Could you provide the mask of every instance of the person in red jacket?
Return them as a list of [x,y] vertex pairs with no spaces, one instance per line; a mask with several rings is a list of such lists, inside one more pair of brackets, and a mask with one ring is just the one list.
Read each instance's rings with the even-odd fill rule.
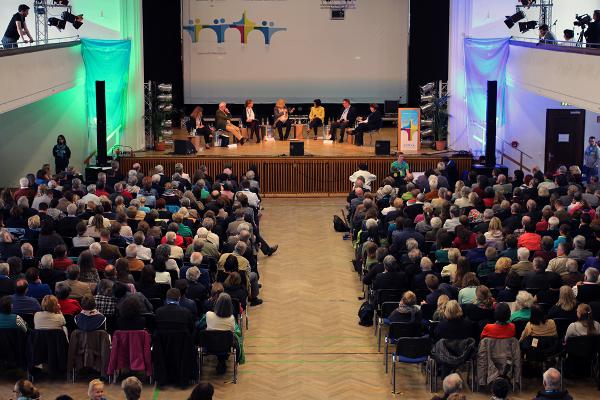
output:
[[511,313],[510,308],[507,303],[498,303],[495,308],[494,315],[496,322],[492,324],[487,324],[484,328],[481,334],[482,339],[487,337],[490,338],[501,339],[513,337],[515,336],[515,325],[509,322]]
[[59,245],[54,248],[55,257],[53,261],[53,265],[54,269],[62,271],[66,271],[69,266],[75,264],[70,258],[66,256],[67,252],[67,249],[65,245]]
[[57,297],[60,310],[63,315],[76,315],[82,311],[81,307],[78,301],[74,299],[70,299],[69,296],[71,292],[71,288],[63,282],[58,282],[55,289],[55,293]]

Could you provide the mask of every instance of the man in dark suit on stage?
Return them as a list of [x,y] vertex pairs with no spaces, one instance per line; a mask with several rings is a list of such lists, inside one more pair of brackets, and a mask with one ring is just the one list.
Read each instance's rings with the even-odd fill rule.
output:
[[352,133],[355,135],[355,144],[358,146],[362,146],[364,133],[370,131],[375,131],[380,129],[382,124],[381,114],[378,110],[378,105],[374,103],[370,105],[370,110],[371,112],[367,118],[359,123]]
[[339,118],[331,124],[330,131],[331,139],[335,141],[336,139],[336,133],[337,129],[340,129],[340,143],[344,142],[343,141],[345,129],[354,125],[356,118],[356,109],[350,105],[350,99],[343,99],[343,109],[341,113]]

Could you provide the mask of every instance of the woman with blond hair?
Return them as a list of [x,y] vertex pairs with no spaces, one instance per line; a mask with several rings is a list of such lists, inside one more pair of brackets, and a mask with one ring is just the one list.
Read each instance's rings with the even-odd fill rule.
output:
[[531,316],[531,308],[534,303],[534,298],[529,292],[521,290],[517,293],[515,304],[516,302],[515,311],[511,312],[510,322],[519,321],[529,321]]
[[445,339],[456,340],[465,339],[471,335],[471,322],[465,319],[461,306],[456,300],[450,300],[445,307],[444,315],[444,319],[442,319],[436,329],[435,334],[436,338],[441,339]]
[[[291,129],[291,122],[289,119],[289,114],[293,112],[295,108],[289,109],[287,107],[284,99],[278,99],[274,108],[274,126],[278,131],[280,141],[281,140],[287,140]],[[286,127],[285,137],[283,133],[283,127]]]
[[48,330],[63,329],[66,325],[65,319],[60,309],[57,298],[53,295],[46,295],[41,302],[41,311],[34,314],[34,326],[36,330]]
[[256,143],[260,143],[261,138],[260,131],[260,123],[256,116],[254,112],[253,105],[254,105],[253,100],[249,99],[245,101],[245,114],[244,123],[248,130],[248,138],[252,140],[253,134],[256,138]]
[[512,264],[512,260],[508,257],[501,257],[496,260],[494,271],[491,274],[487,275],[486,280],[487,286],[491,288],[501,288],[505,286],[506,278],[510,270]]
[[577,320],[577,313],[576,309],[577,305],[576,298],[573,292],[572,287],[564,285],[559,289],[559,299],[556,304],[552,306],[548,313],[549,318],[567,318],[573,320]]
[[443,319],[444,319],[444,315],[446,306],[449,301],[449,297],[447,295],[443,294],[438,297],[437,302],[437,306],[436,310],[433,315],[432,318],[433,321],[439,321]]
[[390,322],[410,322],[421,323],[422,319],[422,314],[420,308],[416,303],[417,299],[415,293],[411,291],[406,291],[403,295],[398,307],[389,315]]
[[213,136],[211,128],[207,125],[205,123],[203,119],[203,108],[199,106],[196,106],[190,115],[190,119],[189,123],[187,127],[189,132],[193,132],[197,136],[203,136],[205,143],[205,148],[208,149],[210,148],[210,144]]
[[451,282],[454,282],[457,269],[457,264],[458,260],[461,255],[460,249],[454,248],[450,248],[447,253],[448,261],[449,259],[449,264],[443,267],[441,273],[441,277],[445,277],[449,276]]
[[487,246],[492,246],[500,251],[503,250],[503,240],[502,223],[498,217],[493,217],[490,221],[488,228],[488,231],[484,233],[485,239],[486,237],[486,242]]

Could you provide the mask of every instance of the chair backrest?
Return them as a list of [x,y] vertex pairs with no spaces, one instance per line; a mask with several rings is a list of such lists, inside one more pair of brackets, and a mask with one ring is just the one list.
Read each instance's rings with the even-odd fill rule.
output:
[[433,318],[433,314],[435,313],[437,306],[432,304],[424,303],[425,304],[421,304],[421,312],[424,320],[425,319],[430,320]]
[[600,349],[600,335],[592,335],[590,336],[585,336],[571,337],[566,340],[565,353],[569,356],[573,356],[579,359],[595,359],[597,356]]
[[26,355],[27,335],[23,330],[14,328],[12,329],[0,329],[0,360],[3,366],[9,367],[17,367],[25,369],[27,365]]
[[520,338],[523,331],[528,322],[529,321],[521,320],[515,320],[517,321],[513,321],[513,323],[515,326],[515,336],[516,338]]
[[27,325],[28,327],[28,329],[34,329],[34,314],[16,314],[18,315],[22,318]]
[[237,320],[238,317],[240,313],[240,300],[236,298],[231,298],[232,304],[232,312],[235,319]]
[[556,326],[558,337],[562,339],[565,335],[568,327],[572,322],[575,322],[575,319],[565,318],[555,318],[553,319],[554,321]]
[[391,313],[398,307],[398,303],[396,302],[385,302],[381,304],[381,309],[380,316],[383,318],[388,318]]
[[422,335],[423,331],[423,325],[419,322],[394,322],[390,324],[388,335],[387,337],[391,339],[396,339],[402,337],[418,337]]
[[386,302],[398,302],[401,300],[404,290],[400,289],[378,289],[375,294],[375,301],[376,305],[380,305]]
[[73,247],[68,250],[68,256],[71,257],[77,257],[84,251],[90,249],[87,247]]
[[232,331],[209,330],[205,330],[198,333],[198,341],[204,352],[209,353],[229,353],[234,344],[234,339]]
[[164,301],[162,299],[158,298],[149,298],[148,300],[151,304],[153,306],[153,310],[156,311],[156,310],[164,305]]
[[429,356],[431,352],[431,341],[428,335],[417,337],[404,337],[398,338],[396,348],[396,355],[402,356],[411,359],[416,359]]
[[67,314],[63,314],[64,317],[66,322],[66,327],[69,335],[70,337],[71,333],[77,329],[77,325],[75,322],[74,315]]

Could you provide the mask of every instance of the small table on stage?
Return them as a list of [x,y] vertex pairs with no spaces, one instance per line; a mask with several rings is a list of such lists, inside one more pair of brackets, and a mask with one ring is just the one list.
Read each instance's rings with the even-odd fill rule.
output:
[[294,129],[294,138],[297,140],[303,140],[303,134],[304,124],[295,124],[293,125]]

